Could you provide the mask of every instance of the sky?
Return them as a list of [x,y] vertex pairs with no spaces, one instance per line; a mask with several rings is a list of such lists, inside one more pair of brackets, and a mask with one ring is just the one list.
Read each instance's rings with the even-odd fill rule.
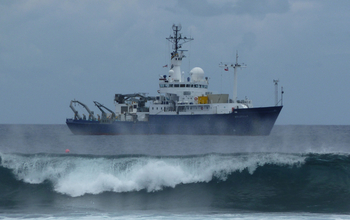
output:
[[287,125],[350,125],[350,119],[350,27],[350,1],[346,0],[169,0],[121,0],[115,1],[103,0],[99,1],[57,0],[0,0],[0,124],[64,124],[66,119],[74,116],[69,106],[71,100],[76,99],[88,105],[96,113],[100,113],[92,101],[97,101],[114,110],[114,94],[144,92],[150,95],[157,95],[159,75],[167,74],[170,69],[162,67],[170,62],[171,44],[165,39],[172,33],[172,24],[181,24],[183,36],[193,37],[194,40],[183,45],[183,49],[188,50],[181,66],[186,76],[193,67],[201,67],[209,79],[209,89],[216,93],[232,94],[233,82],[233,71],[226,72],[218,66],[220,62],[234,62],[237,50],[239,55],[239,62],[248,66],[238,70],[238,99],[247,97],[252,100],[255,107],[270,106],[275,105],[275,88],[272,80],[279,79],[279,88],[284,87],[283,104],[284,106],[276,124]]

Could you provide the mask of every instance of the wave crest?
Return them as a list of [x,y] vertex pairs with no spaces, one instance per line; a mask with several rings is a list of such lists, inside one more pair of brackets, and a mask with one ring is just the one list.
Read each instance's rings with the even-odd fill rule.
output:
[[180,184],[187,184],[203,182],[210,182],[214,178],[220,181],[225,181],[231,173],[247,170],[252,175],[257,168],[269,164],[280,166],[300,166],[305,163],[306,155],[270,153],[255,153],[253,154],[231,154],[227,155],[219,154],[211,154],[198,156],[174,157],[125,156],[114,157],[102,156],[60,155],[41,154],[33,155],[9,154],[1,154],[1,166],[5,168],[10,169],[17,179],[29,184],[39,184],[49,180],[53,185],[55,191],[64,194],[74,197],[81,196],[85,194],[98,194],[106,191],[121,192],[127,192],[145,190],[148,192],[152,192],[161,190],[165,187],[175,187]]

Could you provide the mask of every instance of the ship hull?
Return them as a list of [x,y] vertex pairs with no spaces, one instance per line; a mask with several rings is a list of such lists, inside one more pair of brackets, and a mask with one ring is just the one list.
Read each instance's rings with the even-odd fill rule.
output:
[[282,108],[282,106],[277,106],[273,107],[254,108],[242,109],[237,109],[233,112],[229,114],[192,115],[150,115],[148,122],[115,121],[111,123],[101,123],[98,121],[79,120],[67,119],[66,123],[73,134],[82,135],[98,135],[149,134],[168,134],[191,135],[250,135],[254,136],[263,135],[269,135]]

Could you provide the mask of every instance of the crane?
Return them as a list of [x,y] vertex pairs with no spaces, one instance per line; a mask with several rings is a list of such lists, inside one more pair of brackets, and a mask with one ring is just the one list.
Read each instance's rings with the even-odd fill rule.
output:
[[75,100],[72,100],[70,104],[70,108],[73,110],[74,114],[74,119],[80,120],[82,119],[80,115],[79,115],[77,110],[73,107],[73,103],[77,103],[84,107],[87,111],[89,114],[89,120],[96,120],[95,115],[94,117],[94,112],[90,110],[87,106],[79,101]]
[[103,105],[96,101],[94,101],[95,105],[99,108],[102,113],[102,121],[105,121],[109,119],[107,119],[107,115],[106,112],[101,108],[103,108],[111,113],[111,119],[113,119],[113,121],[116,117],[115,113],[111,110]]

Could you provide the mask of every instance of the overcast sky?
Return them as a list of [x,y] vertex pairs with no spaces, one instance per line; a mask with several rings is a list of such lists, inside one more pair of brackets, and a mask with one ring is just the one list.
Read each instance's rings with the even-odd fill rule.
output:
[[73,113],[69,107],[70,101],[76,99],[88,105],[96,113],[100,113],[92,101],[97,101],[114,110],[114,93],[146,92],[150,95],[157,95],[159,75],[167,74],[168,70],[164,65],[169,63],[170,44],[164,39],[172,33],[171,28],[174,23],[182,25],[182,34],[193,37],[194,41],[184,45],[182,49],[188,49],[187,57],[183,61],[182,69],[186,74],[194,67],[201,67],[210,79],[209,89],[214,92],[232,94],[233,72],[225,72],[217,65],[221,62],[234,62],[237,49],[239,54],[239,62],[247,63],[247,68],[238,71],[238,98],[242,99],[248,96],[256,107],[274,105],[274,90],[273,79],[279,79],[285,91],[283,99],[284,107],[276,124],[339,125],[350,125],[350,0],[344,0],[192,0],[149,0],[87,1],[39,0],[22,1],[12,0],[0,0],[0,101],[1,105],[0,124],[64,124],[67,117],[73,117]]

